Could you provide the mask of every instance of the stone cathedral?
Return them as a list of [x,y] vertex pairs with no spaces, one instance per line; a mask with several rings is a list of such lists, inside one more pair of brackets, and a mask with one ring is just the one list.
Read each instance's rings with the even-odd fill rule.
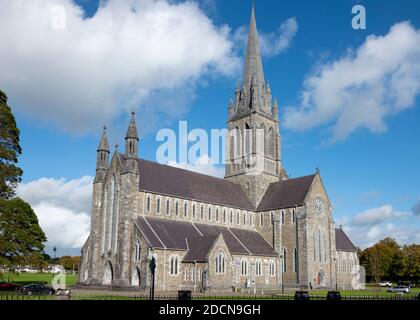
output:
[[196,292],[226,292],[247,288],[255,288],[263,290],[284,288],[350,288],[352,283],[352,271],[358,262],[355,246],[341,229],[335,226],[331,204],[319,171],[314,174],[292,179],[288,177],[281,160],[281,137],[278,118],[279,110],[277,99],[273,99],[269,83],[265,80],[253,6],[251,15],[246,57],[242,83],[238,85],[228,107],[228,128],[230,133],[227,142],[226,178],[220,179],[144,160],[138,158],[139,140],[133,112],[125,139],[125,153],[116,152],[111,157],[105,129],[97,151],[96,176],[93,185],[90,235],[82,249],[79,285],[84,286],[127,288],[148,291],[151,285],[150,259],[156,258],[155,290],[162,291],[192,290]]

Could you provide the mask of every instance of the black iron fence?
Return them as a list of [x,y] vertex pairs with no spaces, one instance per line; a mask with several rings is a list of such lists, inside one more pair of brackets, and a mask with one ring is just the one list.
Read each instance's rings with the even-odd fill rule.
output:
[[[289,301],[296,300],[295,295],[276,295],[258,296],[254,295],[214,296],[203,296],[192,296],[190,300],[197,301],[275,301]],[[415,294],[406,294],[402,295],[345,295],[341,297],[341,300],[347,301],[351,300],[358,301],[366,301],[381,300],[385,301],[406,300],[419,300],[419,296]],[[122,296],[82,294],[77,294],[70,297],[71,300],[150,300],[149,296],[141,295]],[[0,293],[0,300],[56,300],[57,296],[45,295],[31,295]],[[174,295],[157,295],[154,300],[163,301],[174,301],[179,300],[179,297]],[[309,295],[309,300],[318,301],[327,300],[327,295]]]

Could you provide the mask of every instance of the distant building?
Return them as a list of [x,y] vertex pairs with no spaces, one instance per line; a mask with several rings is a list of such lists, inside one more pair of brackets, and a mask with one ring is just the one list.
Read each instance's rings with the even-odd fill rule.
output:
[[355,247],[341,229],[336,229],[330,200],[325,189],[319,172],[300,178],[290,179],[283,167],[281,159],[281,138],[279,125],[277,99],[273,100],[269,84],[265,81],[259,45],[254,9],[252,7],[248,44],[242,85],[238,85],[228,107],[228,129],[232,133],[227,142],[228,159],[225,179],[219,179],[138,159],[138,138],[134,113],[125,139],[125,154],[115,151],[109,163],[110,154],[105,129],[97,153],[97,169],[93,187],[91,233],[82,250],[82,257],[79,284],[94,286],[133,287],[147,291],[151,284],[149,262],[152,256],[156,258],[157,265],[155,283],[156,291],[170,291],[186,289],[220,292],[246,287],[267,288],[293,287],[306,288],[338,288],[351,287],[351,272],[358,263]]

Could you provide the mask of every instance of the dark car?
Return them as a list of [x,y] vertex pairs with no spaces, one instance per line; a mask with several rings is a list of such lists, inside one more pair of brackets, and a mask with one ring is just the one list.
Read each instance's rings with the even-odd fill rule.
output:
[[20,286],[16,284],[6,282],[2,281],[0,283],[0,291],[18,291],[20,288]]
[[31,284],[23,287],[21,291],[22,291],[23,294],[30,295],[51,295],[55,293],[55,290],[42,284]]

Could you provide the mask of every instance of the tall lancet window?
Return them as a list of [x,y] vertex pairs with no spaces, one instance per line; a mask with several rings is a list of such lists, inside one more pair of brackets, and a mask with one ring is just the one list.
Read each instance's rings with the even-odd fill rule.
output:
[[115,187],[114,195],[113,208],[112,229],[112,239],[113,239],[112,243],[114,254],[117,250],[118,238],[118,229],[119,209],[119,187],[117,184]]
[[252,141],[251,136],[252,138],[252,135],[250,127],[247,122],[247,124],[245,126],[244,135],[245,139],[245,157],[249,157],[251,154],[252,147],[251,145]]
[[105,187],[104,197],[103,201],[103,205],[102,224],[102,249],[102,253],[106,252],[105,251],[106,243],[106,228],[108,221],[107,221],[108,201],[108,187]]
[[274,148],[275,150],[274,143],[274,132],[273,128],[270,128],[268,132],[267,139],[267,150],[268,156],[274,158]]
[[107,211],[107,215],[106,236],[106,249],[108,252],[111,248],[112,239],[113,220],[114,210],[115,185],[115,181],[113,177],[110,184],[109,195],[109,207]]
[[237,128],[236,126],[235,131],[235,137],[234,141],[235,145],[235,159],[240,159],[241,157],[241,132],[238,126]]

